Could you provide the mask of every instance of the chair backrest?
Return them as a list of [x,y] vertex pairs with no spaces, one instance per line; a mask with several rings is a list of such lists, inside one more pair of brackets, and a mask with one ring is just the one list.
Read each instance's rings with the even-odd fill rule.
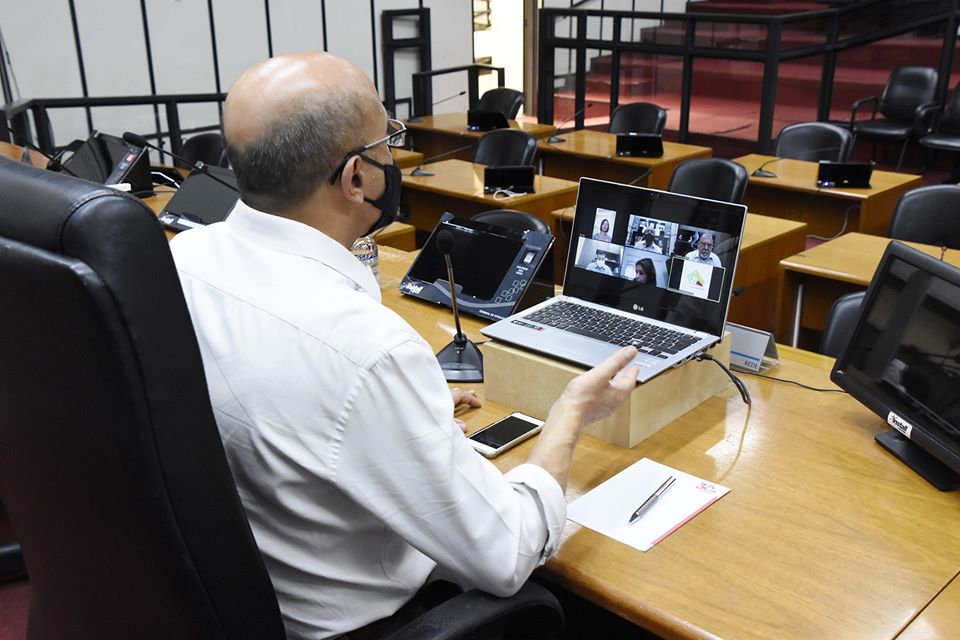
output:
[[850,340],[858,318],[861,304],[866,291],[860,291],[843,295],[835,301],[829,312],[825,328],[822,334],[818,352],[831,357],[837,357]]
[[954,249],[960,249],[960,185],[931,185],[907,191],[900,198],[894,210],[888,235],[892,238],[948,247]]
[[738,163],[723,158],[696,158],[678,164],[674,170],[667,190],[676,193],[735,203],[743,203],[748,182],[748,174],[746,169]]
[[478,141],[474,148],[473,162],[487,166],[506,165],[532,165],[537,149],[537,143],[535,138],[526,132],[515,129],[498,129],[485,133]]
[[911,122],[919,106],[934,101],[938,74],[936,70],[928,67],[912,66],[905,66],[893,69],[879,101],[878,111],[888,119],[901,122]]
[[825,122],[806,122],[792,124],[783,128],[778,137],[774,156],[809,161],[825,160],[839,162],[847,161],[852,150],[852,135],[849,129]]
[[228,167],[225,138],[218,132],[209,132],[193,136],[185,141],[181,148],[180,155],[193,164],[199,160],[206,164],[222,167]]
[[639,133],[662,134],[667,120],[667,111],[656,104],[645,102],[622,104],[616,107],[610,118],[609,133]]
[[515,119],[524,101],[524,97],[522,92],[513,89],[502,87],[498,87],[487,91],[480,97],[475,108],[479,110],[494,111],[498,111],[504,115],[507,119]]
[[490,210],[475,214],[471,219],[499,226],[522,231],[535,231],[547,234],[552,235],[551,229],[545,222],[529,213],[514,210],[502,209]]
[[166,239],[154,215],[138,200],[105,187],[0,158],[0,336],[0,491],[24,554],[31,583],[30,640],[61,638],[231,639],[284,638],[276,597],[238,498],[211,410],[198,345]]
[[938,122],[938,133],[951,134],[960,134],[960,83],[958,83],[951,92],[944,110]]

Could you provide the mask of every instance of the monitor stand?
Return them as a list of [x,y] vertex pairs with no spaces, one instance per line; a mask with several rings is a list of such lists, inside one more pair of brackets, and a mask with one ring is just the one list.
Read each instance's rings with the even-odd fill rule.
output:
[[896,430],[891,430],[877,434],[875,440],[906,465],[938,489],[942,491],[952,491],[960,488],[960,474],[953,471],[936,458],[915,444]]

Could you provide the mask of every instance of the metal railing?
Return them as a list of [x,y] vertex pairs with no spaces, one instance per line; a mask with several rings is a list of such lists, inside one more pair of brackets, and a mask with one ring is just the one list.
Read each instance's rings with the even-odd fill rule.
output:
[[[137,96],[57,98],[37,98],[20,100],[0,106],[0,123],[9,124],[10,131],[5,127],[0,127],[0,140],[23,145],[28,143],[35,144],[47,153],[53,153],[57,147],[54,143],[49,111],[59,109],[128,106],[155,106],[165,108],[167,130],[144,136],[155,139],[170,138],[172,153],[180,153],[182,134],[217,129],[217,125],[187,129],[181,128],[179,109],[182,104],[215,103],[219,105],[226,99],[226,93],[209,93],[205,94],[181,94]],[[33,117],[32,127],[29,116]]]
[[[481,72],[496,72],[498,79],[498,87],[503,87],[505,82],[505,68],[484,64],[472,64],[462,66],[412,73],[413,108],[413,117],[432,115],[433,105],[431,80],[436,76],[467,71],[468,78],[467,88],[470,108],[474,108],[479,98],[479,76]],[[448,98],[444,97],[441,101]]]
[[[893,37],[924,29],[942,34],[937,99],[942,102],[946,94],[957,37],[958,0],[904,3],[898,0],[870,0],[850,6],[778,16],[696,13],[668,14],[651,12],[551,9],[541,9],[539,29],[538,121],[553,124],[556,83],[572,75],[574,83],[574,108],[576,127],[583,128],[586,110],[587,52],[592,51],[610,51],[610,112],[619,104],[621,58],[626,52],[679,57],[682,61],[680,121],[678,135],[679,142],[688,141],[694,64],[697,59],[720,59],[757,62],[763,65],[757,144],[761,152],[771,152],[780,63],[822,55],[817,120],[829,119],[838,53]],[[636,20],[651,21],[655,24],[671,23],[681,27],[681,42],[631,41],[626,35],[625,24],[632,30]],[[823,41],[784,47],[783,38],[786,29],[803,24],[821,26]],[[725,25],[721,33],[734,33],[739,26],[765,34],[761,49],[743,48],[736,38],[717,37],[714,32],[716,25]],[[574,69],[566,74],[556,72],[557,55],[573,51]],[[859,32],[856,27],[858,19],[872,26]],[[560,24],[570,27],[566,36],[557,32]],[[698,27],[710,27],[699,34]]]

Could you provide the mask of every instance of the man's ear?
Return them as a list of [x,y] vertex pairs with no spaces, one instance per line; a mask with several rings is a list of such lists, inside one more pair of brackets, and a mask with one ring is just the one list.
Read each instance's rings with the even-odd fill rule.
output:
[[364,183],[365,177],[362,164],[359,156],[354,155],[349,158],[344,166],[339,183],[343,196],[349,201],[357,203],[363,203],[364,197],[362,188]]

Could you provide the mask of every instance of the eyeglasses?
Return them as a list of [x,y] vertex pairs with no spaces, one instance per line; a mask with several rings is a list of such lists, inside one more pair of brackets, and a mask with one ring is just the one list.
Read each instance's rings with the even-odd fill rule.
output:
[[402,121],[391,118],[387,120],[386,135],[382,138],[370,143],[350,151],[346,154],[329,178],[329,182],[333,184],[338,180],[347,162],[352,156],[361,154],[375,147],[385,143],[390,147],[403,147],[406,143],[406,127]]

